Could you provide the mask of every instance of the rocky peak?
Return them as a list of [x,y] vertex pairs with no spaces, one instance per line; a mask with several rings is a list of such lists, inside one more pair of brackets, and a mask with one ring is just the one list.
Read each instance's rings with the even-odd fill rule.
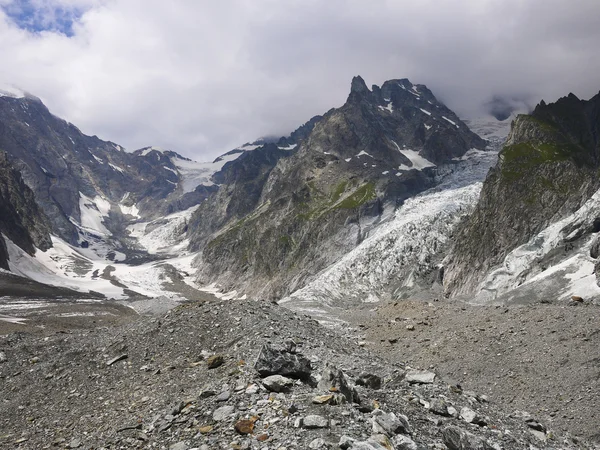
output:
[[361,76],[356,76],[352,78],[350,94],[349,93],[348,102],[359,100],[367,96],[372,92],[368,88],[364,80]]

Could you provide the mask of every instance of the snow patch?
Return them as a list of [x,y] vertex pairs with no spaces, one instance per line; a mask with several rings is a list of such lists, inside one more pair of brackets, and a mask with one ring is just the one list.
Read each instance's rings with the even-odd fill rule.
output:
[[424,109],[420,108],[421,111],[426,114],[430,116],[431,116],[431,112],[428,111]]
[[374,157],[363,150],[359,152],[356,156],[357,157],[364,156],[368,156],[372,158]]
[[393,113],[393,106],[392,102],[389,102],[386,107],[382,106],[378,106],[379,109],[384,111],[388,111],[389,113]]
[[124,169],[121,168],[109,162],[108,165],[109,163],[109,165],[112,169],[117,171],[121,173],[124,173]]

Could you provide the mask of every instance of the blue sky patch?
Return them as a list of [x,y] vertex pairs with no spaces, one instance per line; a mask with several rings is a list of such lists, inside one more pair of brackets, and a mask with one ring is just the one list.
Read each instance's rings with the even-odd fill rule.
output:
[[83,12],[79,9],[73,7],[69,8],[59,5],[53,5],[52,2],[44,3],[44,6],[40,7],[40,3],[33,0],[17,0],[0,7],[4,12],[15,24],[21,28],[32,32],[51,31],[58,32],[70,37],[73,36],[73,25],[81,16]]

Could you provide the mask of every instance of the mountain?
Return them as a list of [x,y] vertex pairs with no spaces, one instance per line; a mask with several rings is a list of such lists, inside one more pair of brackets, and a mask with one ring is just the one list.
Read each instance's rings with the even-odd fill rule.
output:
[[[459,228],[454,246],[446,262],[444,284],[447,295],[478,295],[481,299],[494,300],[534,278],[544,279],[554,273],[553,292],[550,297],[577,295],[578,290],[568,281],[579,280],[567,266],[560,269],[563,276],[559,277],[556,272],[562,262],[575,258],[579,268],[590,267],[590,277],[593,270],[593,263],[580,256],[588,251],[594,234],[600,229],[600,219],[595,208],[600,182],[598,175],[600,164],[600,93],[586,102],[571,94],[553,103],[541,102],[530,115],[519,115],[514,122],[509,136],[499,156],[499,161],[486,178],[478,203],[474,211]],[[538,299],[549,293],[538,285],[529,285],[530,289],[525,286],[512,296],[521,298]],[[555,283],[560,278],[565,278],[559,291]],[[588,295],[597,294],[581,286]],[[566,285],[572,287],[563,292]]]
[[365,238],[369,232],[407,199],[435,184],[435,166],[461,157],[472,148],[485,148],[486,142],[474,133],[451,111],[436,99],[426,86],[413,84],[405,79],[388,81],[369,90],[361,77],[354,77],[346,104],[308,123],[306,137],[288,154],[275,144],[267,144],[223,169],[228,173],[217,177],[222,183],[218,191],[202,203],[191,219],[189,227],[190,249],[202,252],[195,262],[201,284],[217,283],[227,290],[237,290],[258,297],[279,298],[304,285],[307,280],[351,250]]

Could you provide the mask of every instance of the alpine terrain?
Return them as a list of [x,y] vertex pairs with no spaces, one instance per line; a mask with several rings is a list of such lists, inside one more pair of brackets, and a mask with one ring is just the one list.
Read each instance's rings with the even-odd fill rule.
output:
[[586,101],[571,94],[552,103],[540,102],[532,111],[518,111],[499,96],[489,102],[487,116],[462,120],[424,85],[397,78],[369,88],[358,75],[344,104],[312,118],[286,136],[246,143],[209,162],[196,162],[174,151],[151,146],[133,151],[81,132],[77,127],[53,115],[38,97],[15,89],[0,92],[0,447],[15,449],[62,448],[109,449],[421,449],[480,450],[485,449],[600,448],[599,328],[600,278],[600,94]]

